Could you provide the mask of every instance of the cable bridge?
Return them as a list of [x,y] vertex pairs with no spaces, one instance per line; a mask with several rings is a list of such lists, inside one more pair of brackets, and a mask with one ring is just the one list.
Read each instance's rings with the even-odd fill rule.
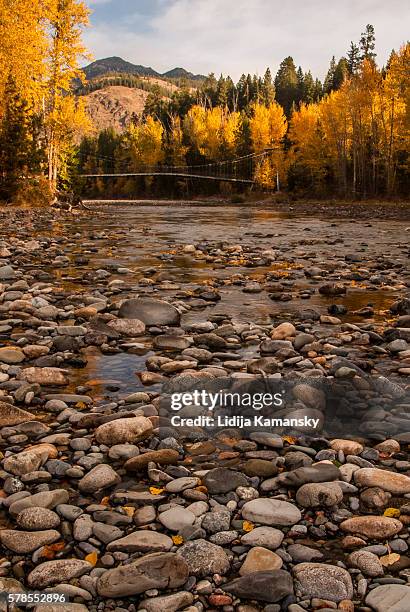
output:
[[[111,158],[106,158],[99,156],[95,156],[96,160],[101,160],[101,165],[107,167],[111,166],[115,167],[115,171],[98,171],[80,174],[84,178],[110,178],[133,177],[152,177],[156,176],[167,177],[175,177],[185,179],[194,179],[218,181],[237,183],[254,184],[257,171],[264,160],[270,158],[274,149],[266,149],[260,153],[254,153],[230,160],[220,161],[201,165],[183,166],[168,166],[158,164],[154,166],[144,165],[139,165],[138,169],[125,168],[121,169],[121,161],[116,162]],[[133,162],[125,162],[128,166]]]

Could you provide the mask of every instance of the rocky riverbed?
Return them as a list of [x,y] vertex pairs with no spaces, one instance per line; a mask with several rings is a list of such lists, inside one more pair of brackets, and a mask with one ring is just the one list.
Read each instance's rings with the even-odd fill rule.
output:
[[[34,610],[144,610],[151,612],[221,610],[228,612],[339,610],[346,612],[408,612],[410,591],[409,527],[410,523],[410,324],[409,221],[402,210],[384,209],[381,218],[368,219],[359,205],[357,219],[286,213],[260,207],[107,207],[75,216],[57,211],[0,210],[0,590],[18,593],[33,591],[64,593],[71,603],[58,607],[37,605]],[[171,394],[199,388],[243,390],[254,384],[291,386],[293,414],[319,412],[322,429],[315,434],[303,427],[266,428],[221,426],[213,432],[201,425],[172,426]],[[191,420],[203,413],[203,405],[179,409],[178,415]],[[326,384],[333,390],[332,401],[326,396]]]

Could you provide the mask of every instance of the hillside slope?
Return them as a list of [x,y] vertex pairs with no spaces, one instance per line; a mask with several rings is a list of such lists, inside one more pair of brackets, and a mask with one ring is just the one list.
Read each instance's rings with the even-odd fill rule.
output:
[[95,128],[99,131],[111,127],[120,132],[124,131],[131,121],[134,115],[139,115],[143,112],[146,100],[149,94],[144,90],[119,86],[110,86],[93,92],[83,97],[89,115]]
[[162,75],[151,68],[133,64],[118,57],[111,57],[98,60],[83,68],[86,79],[85,84],[78,81],[76,92],[84,100],[88,113],[97,131],[112,127],[118,132],[124,131],[130,123],[133,117],[141,115],[150,92],[168,99],[182,86],[196,89],[205,77],[191,73],[182,68],[175,68]]

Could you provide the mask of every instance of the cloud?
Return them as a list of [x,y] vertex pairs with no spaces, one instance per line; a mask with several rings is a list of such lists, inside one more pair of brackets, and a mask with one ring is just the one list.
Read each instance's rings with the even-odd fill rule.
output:
[[367,23],[375,24],[379,62],[385,62],[392,48],[398,48],[406,39],[409,10],[407,0],[390,0],[387,6],[385,0],[348,0],[338,3],[327,0],[295,0],[291,2],[280,0],[182,0],[151,0],[151,10],[142,2],[137,3],[146,10],[137,12],[134,0],[123,1],[121,14],[116,10],[117,2],[109,8],[110,19],[104,6],[104,20],[98,20],[98,3],[111,0],[95,0],[95,27],[86,32],[86,40],[96,57],[119,55],[138,64],[150,65],[162,72],[176,66],[182,66],[192,71],[206,74],[212,72],[230,74],[237,79],[242,72],[263,73],[268,65],[275,73],[281,60],[291,54],[297,64],[323,79],[333,53],[337,58],[346,53],[351,40],[358,41]]

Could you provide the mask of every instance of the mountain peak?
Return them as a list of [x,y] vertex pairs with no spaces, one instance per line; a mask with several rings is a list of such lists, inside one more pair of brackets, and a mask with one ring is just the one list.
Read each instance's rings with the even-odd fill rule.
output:
[[204,80],[206,76],[200,75],[196,75],[180,67],[175,68],[162,74],[149,67],[134,64],[125,60],[117,55],[110,57],[99,59],[86,66],[83,70],[87,79],[90,80],[110,74],[130,74],[140,76],[144,76],[160,78],[179,79],[184,78],[190,80]]

